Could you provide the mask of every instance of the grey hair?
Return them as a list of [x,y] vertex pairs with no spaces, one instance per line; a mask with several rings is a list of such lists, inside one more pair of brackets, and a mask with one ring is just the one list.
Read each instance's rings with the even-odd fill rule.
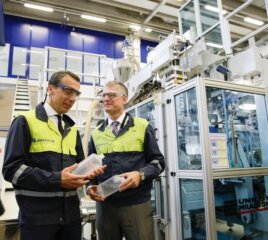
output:
[[128,96],[128,91],[127,87],[121,82],[119,81],[110,81],[106,83],[105,86],[106,87],[116,86],[120,88],[120,89],[124,95]]

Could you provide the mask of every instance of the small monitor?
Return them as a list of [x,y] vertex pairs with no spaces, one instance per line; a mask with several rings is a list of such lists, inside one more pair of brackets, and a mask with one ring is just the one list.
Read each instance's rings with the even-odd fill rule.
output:
[[230,70],[222,65],[218,65],[216,69],[217,71],[223,74],[228,74],[226,73],[230,72]]

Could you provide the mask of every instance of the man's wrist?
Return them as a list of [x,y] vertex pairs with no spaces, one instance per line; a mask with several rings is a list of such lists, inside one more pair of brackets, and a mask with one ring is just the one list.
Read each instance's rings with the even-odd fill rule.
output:
[[145,179],[145,173],[144,172],[140,170],[139,173],[140,179],[140,183],[142,183]]

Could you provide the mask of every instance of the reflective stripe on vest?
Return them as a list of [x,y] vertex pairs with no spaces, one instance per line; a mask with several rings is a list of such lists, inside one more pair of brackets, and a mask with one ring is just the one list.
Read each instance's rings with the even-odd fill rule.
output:
[[71,191],[65,192],[61,191],[57,192],[41,192],[26,190],[15,190],[15,195],[20,195],[34,197],[67,197],[65,198],[77,195],[77,192],[75,191]]
[[71,155],[77,155],[76,150],[77,129],[74,127],[70,127],[70,131],[68,133],[63,139],[60,133],[55,125],[49,118],[47,123],[36,118],[35,114],[35,110],[32,110],[23,114],[27,121],[30,129],[30,133],[32,138],[30,149],[30,153],[33,153],[49,151]]
[[148,125],[148,123],[146,120],[139,118],[134,118],[134,126],[129,128],[129,130],[122,135],[121,135],[116,138],[112,132],[109,126],[106,126],[105,130],[103,131],[98,130],[100,129],[95,129],[92,135],[94,142],[96,148],[97,154],[103,154],[115,152],[134,152],[132,151],[142,152],[144,149],[144,142],[145,132]]

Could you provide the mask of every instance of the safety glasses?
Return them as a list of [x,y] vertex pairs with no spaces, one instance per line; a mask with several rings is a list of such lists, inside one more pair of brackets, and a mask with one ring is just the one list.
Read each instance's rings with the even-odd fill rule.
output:
[[73,88],[63,84],[59,83],[60,84],[54,84],[54,86],[61,88],[64,93],[70,96],[73,95],[75,95],[77,98],[81,93],[81,92]]
[[112,92],[103,92],[105,93],[100,93],[99,96],[104,99],[106,96],[110,99],[121,96],[127,96],[123,93],[119,92],[120,93]]

